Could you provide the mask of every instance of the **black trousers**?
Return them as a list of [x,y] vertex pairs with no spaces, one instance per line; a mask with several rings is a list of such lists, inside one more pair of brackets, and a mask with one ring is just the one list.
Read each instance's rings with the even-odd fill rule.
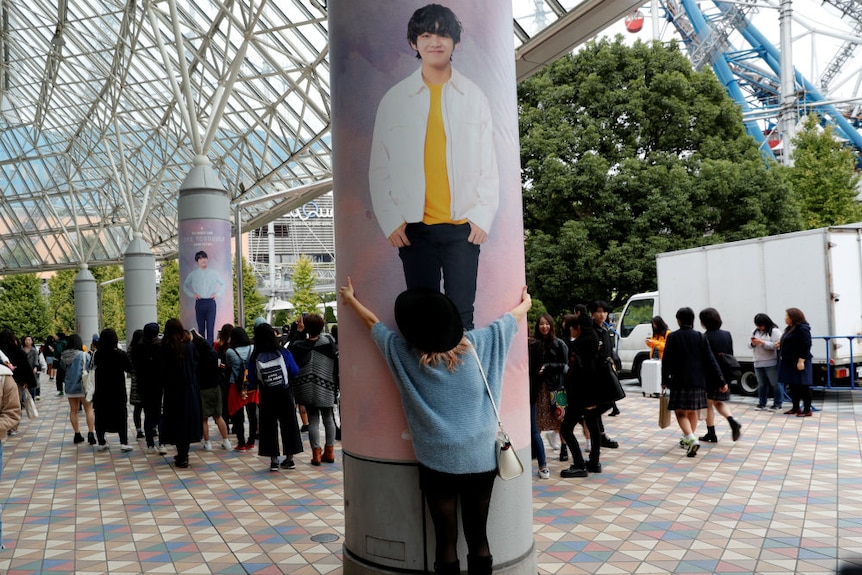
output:
[[402,262],[407,288],[425,288],[440,291],[441,277],[443,281],[443,291],[456,306],[459,311],[465,330],[473,329],[473,317],[480,246],[467,241],[470,233],[470,224],[436,224],[412,223],[406,225],[405,232],[411,245],[399,248],[399,256]]

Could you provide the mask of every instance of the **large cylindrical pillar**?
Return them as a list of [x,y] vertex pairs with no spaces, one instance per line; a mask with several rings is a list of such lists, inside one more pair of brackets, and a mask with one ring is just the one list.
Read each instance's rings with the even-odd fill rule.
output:
[[93,335],[99,332],[99,306],[96,281],[87,264],[81,264],[80,269],[74,281],[74,293],[76,325],[75,330],[88,345]]
[[127,342],[131,341],[132,335],[136,329],[142,329],[145,324],[157,321],[155,257],[140,233],[135,233],[132,241],[125,252],[124,261],[126,332]]
[[179,239],[180,305],[182,323],[188,329],[196,329],[211,345],[221,325],[233,322],[232,260],[230,241],[230,213],[229,196],[205,156],[197,156],[192,169],[180,187],[178,205]]
[[[464,230],[468,222],[488,237],[469,258],[467,281],[433,285],[455,300],[465,324],[482,328],[517,304],[525,282],[515,74],[511,5],[494,0],[440,1],[454,17],[445,23],[446,33],[458,28],[449,67],[433,48],[420,59],[408,39],[408,22],[439,31],[441,23],[415,14],[428,3],[414,0],[331,0],[328,5],[332,96],[332,128],[338,286],[351,276],[358,298],[394,330],[393,304],[397,294],[418,280],[413,266],[424,266],[423,258],[409,263],[393,239],[400,229],[409,233],[424,228]],[[407,424],[393,379],[365,328],[347,308],[338,312],[342,388],[345,516],[344,575],[433,571],[435,545],[432,524],[419,491],[417,465]],[[529,471],[516,480],[495,482],[488,531],[495,573],[534,574],[536,569],[532,527],[532,483]],[[502,418],[525,465],[530,459],[526,325],[522,325],[510,353],[503,384]],[[452,73],[442,78],[426,78],[425,62]],[[430,95],[425,83],[443,84],[442,96]],[[426,186],[448,190],[424,197]],[[459,557],[465,566],[466,544],[459,542]],[[436,153],[424,150],[428,140]]]

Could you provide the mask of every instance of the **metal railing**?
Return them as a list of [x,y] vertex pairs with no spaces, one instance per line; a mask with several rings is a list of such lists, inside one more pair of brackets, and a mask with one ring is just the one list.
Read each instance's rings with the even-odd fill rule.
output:
[[[812,340],[823,340],[826,348],[826,384],[822,386],[815,384],[815,387],[819,387],[832,388],[832,376],[834,367],[841,367],[845,365],[842,357],[842,363],[833,365],[832,350],[832,340],[847,340],[849,343],[849,355],[846,366],[849,370],[850,382],[849,389],[856,389],[860,387],[857,384],[856,363],[854,359],[854,344],[855,340],[862,338],[859,334],[850,336],[812,336]],[[842,389],[846,386],[840,386]]]

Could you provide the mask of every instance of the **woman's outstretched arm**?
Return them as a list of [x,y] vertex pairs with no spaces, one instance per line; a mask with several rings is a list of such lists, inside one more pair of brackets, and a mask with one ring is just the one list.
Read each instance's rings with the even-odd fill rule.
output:
[[522,287],[521,301],[518,305],[511,309],[509,313],[514,316],[519,323],[524,318],[531,307],[531,297],[526,286]]
[[361,303],[356,297],[351,278],[347,277],[347,285],[341,287],[339,290],[343,303],[354,310],[366,327],[370,330],[379,320],[375,314]]

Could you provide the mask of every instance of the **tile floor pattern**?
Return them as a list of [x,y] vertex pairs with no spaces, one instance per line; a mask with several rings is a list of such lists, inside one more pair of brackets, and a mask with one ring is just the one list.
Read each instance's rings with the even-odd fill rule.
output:
[[[808,419],[754,410],[754,399],[736,397],[730,405],[744,429],[740,442],[733,444],[727,424],[718,426],[719,443],[705,446],[693,460],[678,447],[676,426],[661,431],[657,425],[657,399],[644,398],[636,385],[628,385],[629,397],[620,403],[621,416],[606,419],[607,430],[622,443],[619,449],[603,451],[604,472],[584,479],[560,480],[562,466],[550,448],[552,479],[534,481],[534,528],[539,574],[634,573],[724,574],[833,573],[844,563],[862,557],[862,466],[859,421],[862,410],[862,392],[820,392],[815,395],[816,414]],[[170,466],[171,456],[145,455],[141,440],[131,454],[119,453],[116,437],[109,434],[110,452],[95,452],[87,444],[73,445],[66,398],[58,398],[45,383],[40,419],[22,421],[21,435],[5,440],[0,500],[5,502],[2,519],[6,550],[0,552],[0,573],[11,575],[75,573],[79,575],[149,573],[230,574],[340,574],[344,527],[341,464],[311,467],[308,454],[297,456],[297,470],[269,472],[266,460],[249,453],[192,450],[191,469],[179,470]]]

